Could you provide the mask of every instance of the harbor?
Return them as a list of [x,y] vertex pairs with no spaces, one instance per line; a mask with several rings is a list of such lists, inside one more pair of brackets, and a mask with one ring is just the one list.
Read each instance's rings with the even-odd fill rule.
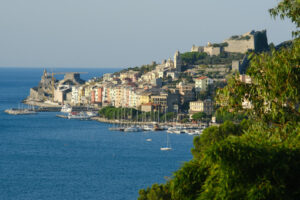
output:
[[204,129],[210,126],[219,124],[213,123],[180,123],[176,121],[167,122],[167,120],[162,122],[157,119],[159,121],[151,121],[151,119],[139,121],[131,119],[109,119],[99,116],[98,109],[93,109],[89,107],[83,106],[71,106],[67,104],[61,106],[40,106],[42,107],[35,106],[31,106],[31,108],[14,108],[5,110],[4,112],[11,115],[30,115],[37,114],[40,112],[59,112],[62,114],[57,114],[56,117],[67,119],[88,120],[92,120],[100,122],[105,123],[111,124],[110,131],[133,132],[163,131],[168,132],[166,133],[177,134],[200,135]]

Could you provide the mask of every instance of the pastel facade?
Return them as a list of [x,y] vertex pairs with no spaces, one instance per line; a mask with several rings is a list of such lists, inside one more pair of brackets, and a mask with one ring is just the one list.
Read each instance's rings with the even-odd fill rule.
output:
[[80,86],[74,86],[72,87],[71,104],[74,105],[79,105],[81,101],[82,89],[82,87]]
[[213,80],[205,76],[201,77],[199,77],[194,79],[195,83],[195,88],[196,92],[200,92],[205,91],[207,90],[208,86],[209,85],[213,83]]
[[139,72],[130,70],[130,71],[123,73],[120,74],[120,78],[121,80],[125,80],[126,78],[132,80],[130,81],[135,82],[137,81],[139,76]]
[[213,101],[209,99],[207,99],[203,101],[196,101],[190,102],[190,105],[189,114],[191,114],[191,115],[199,112],[203,112],[207,114],[208,115],[212,115],[213,111]]

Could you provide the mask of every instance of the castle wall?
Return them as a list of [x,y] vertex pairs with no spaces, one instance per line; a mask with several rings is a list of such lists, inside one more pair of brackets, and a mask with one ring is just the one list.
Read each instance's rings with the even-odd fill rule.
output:
[[247,39],[239,40],[230,39],[223,41],[229,44],[228,45],[224,50],[227,52],[236,53],[246,53],[250,48],[250,50],[254,50],[255,48],[254,36],[250,36],[250,38],[248,41]]
[[211,56],[215,55],[218,56],[221,52],[221,48],[219,47],[208,46],[204,47],[204,52],[210,55]]
[[191,49],[191,52],[203,52],[204,51],[204,47],[202,46],[197,46],[193,45]]

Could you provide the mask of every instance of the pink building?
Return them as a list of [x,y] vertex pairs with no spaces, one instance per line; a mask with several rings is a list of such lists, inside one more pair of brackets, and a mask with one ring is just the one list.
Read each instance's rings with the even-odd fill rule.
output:
[[103,88],[101,87],[96,87],[98,88],[94,88],[91,92],[91,103],[102,103],[102,96]]

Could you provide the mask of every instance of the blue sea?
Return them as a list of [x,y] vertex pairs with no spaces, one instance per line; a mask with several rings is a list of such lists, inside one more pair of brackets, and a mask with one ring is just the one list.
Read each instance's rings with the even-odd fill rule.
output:
[[[2,112],[8,108],[23,106],[19,104],[29,93],[30,88],[37,85],[44,69],[30,68],[0,68],[0,200],[59,200],[91,199],[104,200],[128,200],[137,199],[139,189],[148,187],[155,183],[164,183],[167,177],[171,177],[173,172],[177,170],[184,162],[192,159],[191,152],[193,137],[188,135],[169,135],[173,151],[160,151],[160,147],[166,145],[166,132],[135,133],[113,132],[109,131],[109,124],[92,121],[69,120],[55,117],[57,113],[39,113],[35,115],[12,116]],[[120,69],[88,69],[55,69],[54,72],[65,71],[85,71],[89,74],[82,74],[82,78],[86,80],[93,77],[99,77],[104,73],[117,71]],[[153,140],[147,143],[148,138]]]

